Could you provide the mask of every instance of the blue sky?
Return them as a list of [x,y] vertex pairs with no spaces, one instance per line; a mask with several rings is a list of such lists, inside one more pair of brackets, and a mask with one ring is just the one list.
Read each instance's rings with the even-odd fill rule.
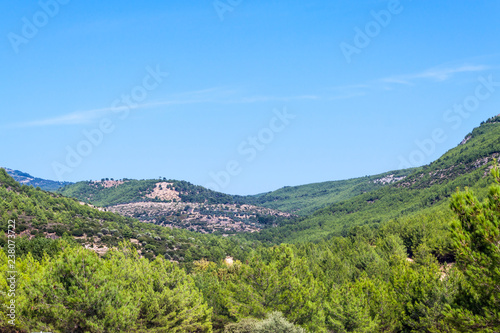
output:
[[185,180],[228,193],[253,194],[276,189],[284,186],[350,178],[429,163],[456,145],[480,122],[500,112],[500,27],[498,23],[500,2],[494,0],[390,1],[250,1],[246,0],[141,2],[107,1],[44,0],[1,3],[0,40],[2,71],[0,86],[2,106],[0,165],[24,171],[43,178],[72,181],[122,177],[142,179],[161,177]]

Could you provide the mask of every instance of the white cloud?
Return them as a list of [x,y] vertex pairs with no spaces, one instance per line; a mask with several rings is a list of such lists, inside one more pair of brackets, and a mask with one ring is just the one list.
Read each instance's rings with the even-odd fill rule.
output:
[[[181,105],[207,103],[232,104],[241,104],[276,101],[283,102],[302,100],[334,100],[354,98],[365,95],[371,90],[393,90],[395,85],[412,85],[421,80],[445,81],[460,73],[467,73],[484,71],[492,68],[484,65],[460,65],[453,67],[439,67],[428,69],[418,73],[392,76],[370,81],[366,83],[332,87],[329,91],[335,91],[335,94],[322,96],[314,95],[280,96],[266,95],[244,96],[242,90],[216,87],[174,94],[167,100],[142,104],[129,108],[134,110],[173,105]],[[14,124],[13,127],[37,127],[67,125],[76,125],[87,124],[100,118],[111,112],[128,108],[123,106],[121,107],[109,107],[73,112],[50,118]]]
[[413,84],[414,81],[421,79],[430,79],[436,81],[444,81],[448,80],[454,76],[454,74],[472,72],[478,72],[490,69],[490,67],[482,65],[462,65],[456,67],[438,68],[434,68],[428,69],[419,73],[405,75],[393,76],[380,79],[379,81],[387,83],[408,84]]
[[93,120],[101,116],[108,111],[105,109],[96,109],[92,110],[74,112],[59,116],[55,117],[38,120],[15,124],[14,127],[40,127],[44,126],[65,125],[69,125],[84,124],[89,123]]
[[397,85],[414,85],[421,81],[430,80],[440,82],[450,80],[455,75],[461,73],[466,73],[479,72],[492,69],[492,67],[481,65],[459,65],[461,66],[449,67],[439,67],[428,69],[418,73],[399,75],[390,76],[369,81],[365,83],[332,87],[329,89],[338,92],[343,92],[347,96],[351,95],[353,97],[363,95],[371,91],[390,90],[394,90]]
[[258,96],[244,97],[239,91],[216,87],[212,88],[187,92],[180,93],[170,96],[168,100],[152,102],[138,105],[129,108],[125,106],[99,108],[89,110],[73,112],[54,117],[31,121],[13,124],[12,127],[19,127],[23,128],[30,127],[62,126],[67,125],[81,125],[88,124],[105,116],[110,113],[126,109],[137,110],[173,105],[182,105],[208,103],[231,104],[241,104],[263,102],[274,101],[313,100],[319,99],[319,97],[314,95],[304,95],[283,97],[275,96]]

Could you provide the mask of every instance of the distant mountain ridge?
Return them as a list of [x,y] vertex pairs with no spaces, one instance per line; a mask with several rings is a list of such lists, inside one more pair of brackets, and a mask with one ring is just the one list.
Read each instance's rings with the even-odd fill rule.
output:
[[100,181],[88,181],[75,183],[57,190],[60,194],[102,207],[123,216],[136,218],[142,221],[173,227],[179,227],[194,231],[205,233],[219,232],[223,233],[244,232],[255,232],[293,220],[295,215],[305,216],[329,205],[378,189],[405,178],[416,169],[408,169],[388,172],[382,174],[339,181],[334,181],[283,188],[272,192],[251,196],[231,195],[213,191],[184,181],[161,179],[139,180],[126,179],[116,180],[107,178]]
[[[488,174],[490,162],[500,157],[500,116],[495,116],[482,123],[464,138],[457,147],[451,149],[436,161],[423,167],[392,171],[377,175],[289,187],[266,193],[250,196],[231,195],[213,191],[184,181],[162,179],[136,180],[126,179],[118,180],[84,181],[58,188],[57,193],[99,206],[126,217],[136,218],[140,221],[205,233],[231,234],[244,231],[252,233],[259,231],[258,239],[277,243],[315,240],[336,235],[344,235],[357,224],[375,227],[383,222],[423,211],[444,204],[457,187],[472,186],[479,188]],[[25,184],[37,183],[30,175],[18,171],[14,174]]]
[[27,173],[21,171],[5,168],[6,172],[18,182],[25,185],[36,187],[38,187],[43,190],[48,191],[55,191],[60,188],[74,183],[68,182],[63,182],[44,179],[35,177]]

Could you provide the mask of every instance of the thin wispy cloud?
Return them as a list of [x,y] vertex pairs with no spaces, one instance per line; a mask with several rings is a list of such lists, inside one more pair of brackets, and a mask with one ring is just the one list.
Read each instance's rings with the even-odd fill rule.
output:
[[[114,111],[119,111],[129,108],[122,105],[122,107],[111,107],[94,109],[82,111],[73,112],[58,116],[54,117],[31,121],[19,123],[12,124],[11,127],[25,128],[26,127],[43,127],[47,126],[70,125],[78,125],[87,124],[91,123],[97,119],[104,117],[107,114]],[[128,109],[133,109],[149,107],[151,105],[147,104],[148,105],[143,105]]]
[[248,96],[245,92],[240,89],[232,89],[219,87],[217,88],[213,88],[194,91],[175,95],[176,98],[184,98],[191,101],[196,102],[216,103],[223,104],[241,104],[265,102],[276,101],[281,102],[285,102],[297,100],[312,100],[319,99],[319,96],[308,94],[292,96],[261,95],[254,95]]
[[48,126],[65,125],[69,125],[88,124],[93,120],[102,116],[108,112],[107,108],[102,108],[100,109],[96,109],[84,111],[72,112],[64,115],[48,118],[26,122],[18,123],[11,125],[14,127],[37,127]]
[[110,114],[127,109],[133,111],[169,106],[207,103],[230,104],[243,104],[274,101],[278,101],[285,102],[295,100],[318,100],[320,97],[313,95],[304,95],[281,97],[283,96],[267,96],[263,95],[246,97],[241,95],[240,91],[233,89],[226,89],[218,87],[186,92],[178,93],[171,96],[166,100],[162,100],[153,102],[135,105],[131,107],[127,106],[113,106],[73,112],[53,117],[30,121],[12,124],[8,127],[22,128],[35,127],[81,125],[89,124]]
[[363,95],[371,91],[390,90],[394,90],[397,86],[404,85],[415,85],[421,82],[429,81],[438,82],[444,82],[450,80],[455,76],[462,73],[468,73],[481,72],[486,70],[490,70],[494,67],[483,65],[458,65],[460,66],[437,67],[425,70],[417,73],[400,75],[394,75],[373,80],[360,84],[354,84],[332,87],[329,89],[338,92],[342,92],[356,96]]
[[81,111],[74,111],[59,116],[13,124],[9,127],[25,128],[30,127],[62,126],[73,125],[83,125],[91,123],[111,113],[126,109],[137,110],[169,106],[207,103],[230,104],[242,104],[268,102],[286,102],[304,100],[314,101],[321,100],[326,100],[330,101],[354,98],[366,95],[371,91],[392,90],[399,85],[414,85],[423,80],[430,80],[440,82],[449,80],[457,74],[479,72],[492,68],[484,65],[461,65],[453,67],[439,67],[428,69],[418,73],[390,76],[370,81],[366,83],[332,87],[327,90],[335,92],[321,95],[317,94],[307,94],[292,96],[258,95],[246,96],[242,90],[222,87],[216,87],[172,94],[168,99],[142,104],[138,104],[133,107],[124,106],[99,108]]
[[217,87],[178,93],[171,96],[166,100],[142,104],[131,107],[122,106],[98,108],[89,110],[72,112],[54,117],[14,124],[13,127],[37,127],[71,125],[81,125],[88,124],[112,112],[116,112],[125,109],[136,110],[168,106],[207,103],[232,104],[243,104],[275,101],[280,102],[286,102],[302,100],[336,100],[354,98],[366,95],[371,90],[393,90],[395,85],[413,85],[422,80],[430,80],[440,82],[449,80],[457,74],[479,72],[492,68],[484,65],[461,65],[453,67],[441,67],[433,68],[417,73],[385,77],[365,83],[340,86],[329,88],[336,94],[322,96],[310,94],[291,96],[280,96],[266,95],[244,96],[241,90]]
[[484,71],[490,69],[490,67],[482,65],[462,65],[457,67],[435,68],[430,69],[417,73],[406,75],[393,76],[380,79],[380,82],[388,83],[405,84],[407,85],[414,84],[416,80],[427,79],[437,81],[445,81],[451,79],[455,74],[473,72],[477,72]]
[[21,128],[26,127],[42,127],[47,126],[70,125],[82,125],[89,124],[111,113],[126,110],[138,110],[158,107],[172,105],[191,104],[204,102],[201,100],[171,100],[167,101],[163,101],[140,104],[133,106],[122,106],[101,108],[82,111],[73,112],[59,116],[26,122],[12,124],[11,127],[17,127]]

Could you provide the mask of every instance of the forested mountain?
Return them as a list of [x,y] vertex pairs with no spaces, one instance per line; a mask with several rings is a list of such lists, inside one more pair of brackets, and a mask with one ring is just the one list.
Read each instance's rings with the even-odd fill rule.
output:
[[117,180],[106,178],[99,181],[91,181],[79,182],[62,188],[57,192],[66,196],[76,198],[82,201],[88,202],[101,207],[107,207],[120,204],[125,204],[135,202],[177,202],[196,203],[219,204],[228,204],[235,203],[234,197],[230,195],[218,192],[212,191],[203,187],[194,185],[186,181],[168,180],[165,178],[161,179],[141,180],[125,179]]
[[[44,226],[42,214],[27,214],[32,204],[46,213],[48,221],[64,219],[68,228],[93,222],[142,227],[129,220],[82,205],[73,200],[54,196],[16,183],[1,170],[0,198],[3,210],[2,229],[8,233],[0,239],[0,266],[3,272],[0,282],[0,327],[6,332],[48,331],[53,332],[245,332],[252,333],[275,332],[496,332],[500,326],[498,285],[500,281],[499,266],[500,172],[495,168],[493,174],[497,184],[492,187],[484,201],[480,202],[470,191],[455,194],[450,205],[454,213],[447,222],[447,232],[452,244],[450,249],[455,261],[438,261],[429,246],[441,230],[430,228],[438,217],[430,215],[389,222],[371,233],[356,229],[346,237],[335,237],[315,243],[263,247],[255,243],[249,248],[236,243],[235,257],[221,261],[219,255],[211,256],[211,251],[216,251],[228,244],[210,235],[186,240],[190,251],[197,247],[208,249],[203,258],[181,266],[160,256],[139,258],[136,243],[119,243],[99,257],[94,250],[80,246],[67,237],[56,240],[45,239],[40,232],[30,240],[19,232],[21,224],[32,230],[38,216]],[[148,232],[156,232],[160,240],[169,233],[177,240],[189,232],[142,224]]]
[[[168,258],[182,263],[209,257],[216,261],[228,255],[242,257],[251,245],[246,245],[233,238],[218,237],[191,232],[181,229],[164,227],[140,222],[135,219],[123,217],[117,214],[97,209],[73,199],[49,192],[42,191],[26,185],[21,185],[7,174],[4,169],[0,169],[0,191],[1,227],[5,233],[8,229],[8,220],[16,220],[16,231],[18,236],[26,236],[33,240],[31,244],[44,243],[43,239],[57,239],[66,235],[78,243],[99,253],[106,253],[109,249],[118,245],[120,241],[130,240],[141,254],[149,258],[160,254]],[[6,239],[3,233],[0,240],[5,243]]]
[[[0,332],[218,332],[222,333],[309,332],[500,332],[500,326],[500,254],[500,171],[495,164],[500,154],[500,117],[494,117],[473,130],[460,145],[429,165],[412,171],[408,176],[385,186],[330,205],[298,221],[282,221],[275,226],[253,233],[241,233],[227,237],[208,235],[146,223],[99,209],[73,199],[19,184],[0,168],[0,227],[4,232],[0,237],[0,304]],[[167,200],[175,201],[188,191],[166,181],[151,181],[150,188],[143,188],[129,195],[150,198],[141,203],[152,204]],[[88,187],[119,189],[114,180],[82,184]],[[131,185],[140,187],[141,182],[130,181]]]
[[230,195],[210,190],[203,187],[194,185],[186,181],[168,180],[134,180],[126,179],[122,180],[106,179],[99,181],[80,182],[68,185],[59,189],[58,193],[103,207],[108,207],[138,202],[168,202],[203,203],[208,205],[225,204],[243,204],[263,207],[304,216],[308,215],[325,206],[348,199],[355,196],[375,190],[403,179],[417,169],[404,169],[371,176],[367,176],[345,180],[324,182],[297,186],[288,186],[278,190],[261,194],[244,196]]
[[315,241],[333,236],[345,236],[355,226],[365,226],[376,229],[380,224],[391,220],[419,214],[425,214],[439,210],[442,205],[447,206],[448,200],[457,188],[463,188],[467,186],[479,190],[486,188],[488,171],[491,167],[490,162],[497,160],[500,155],[500,116],[496,116],[483,123],[472,131],[458,146],[450,150],[433,163],[417,169],[405,178],[389,185],[328,206],[298,221],[272,229],[265,230],[253,237],[275,243],[288,242]]
[[27,173],[21,171],[5,168],[6,172],[18,182],[22,184],[40,188],[40,189],[48,191],[54,191],[62,187],[72,184],[71,182],[64,182],[48,180],[40,178],[34,177]]
[[246,196],[239,199],[252,204],[279,210],[303,216],[307,216],[328,205],[346,200],[361,194],[370,192],[403,179],[417,169],[413,168],[388,172],[382,174],[337,181],[331,181],[311,184],[296,186],[288,186],[275,191],[250,196]]
[[204,233],[215,233],[231,234],[237,232],[255,232],[267,227],[280,223],[291,218],[291,214],[268,208],[251,205],[239,197],[217,192],[183,181],[162,179],[158,180],[131,180],[127,179],[119,180],[102,179],[101,181],[95,181],[81,182],[61,188],[58,193],[89,203],[106,208],[106,210],[114,212],[127,217],[133,217],[143,221],[165,226],[176,227]]
[[241,231],[254,232],[270,226],[274,226],[294,220],[294,214],[306,216],[324,207],[386,186],[403,179],[417,169],[407,169],[340,181],[334,181],[283,188],[272,192],[251,196],[230,195],[214,191],[183,181],[162,179],[158,180],[104,179],[97,181],[78,182],[61,188],[57,192],[66,196],[99,206],[127,217],[134,217],[144,222],[150,222],[166,226],[173,226],[200,232],[220,232],[228,234]]

